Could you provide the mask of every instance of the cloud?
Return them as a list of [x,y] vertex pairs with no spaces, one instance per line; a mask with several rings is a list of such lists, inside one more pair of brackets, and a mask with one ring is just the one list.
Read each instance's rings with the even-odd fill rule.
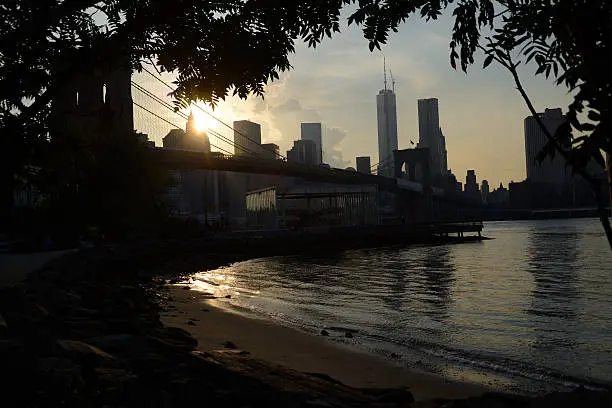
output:
[[343,152],[341,144],[345,139],[347,135],[346,132],[338,128],[333,127],[323,126],[322,139],[323,137],[323,149],[324,161],[332,167],[341,168],[345,168],[351,165],[351,162],[343,159]]
[[[436,97],[440,99],[440,120],[446,136],[449,164],[461,179],[467,169],[476,169],[480,179],[485,178],[493,185],[525,177],[523,119],[528,113],[508,74],[494,64],[485,71],[479,69],[482,63],[479,59],[468,75],[451,69],[448,61],[450,33],[454,18],[445,14],[434,24],[415,18],[402,25],[399,33],[393,33],[381,52],[370,53],[360,30],[352,26],[313,50],[302,44],[296,44],[296,53],[290,57],[295,70],[281,74],[280,79],[266,87],[265,99],[250,96],[247,101],[232,97],[219,105],[214,113],[230,125],[233,120],[248,119],[262,124],[262,141],[276,143],[285,153],[300,136],[300,122],[320,122],[324,125],[323,146],[326,161],[337,167],[353,166],[354,156],[371,156],[372,164],[377,162],[377,138],[376,95],[383,85],[382,60],[384,54],[396,80],[399,149],[410,148],[410,140],[418,140],[417,98]],[[570,99],[564,88],[533,76],[533,70],[527,67],[521,73],[535,105],[542,110],[546,107],[565,106]],[[140,110],[135,109],[137,128],[150,134],[159,143],[171,126],[148,116]],[[145,81],[147,86],[158,87],[158,96],[168,92],[145,75],[135,74],[135,82]],[[183,127],[185,122],[167,111],[158,113]],[[221,126],[220,130],[228,138],[232,131]]]
[[279,105],[274,108],[274,111],[278,113],[290,113],[297,112],[303,109],[300,103],[297,99],[293,98],[292,98]]

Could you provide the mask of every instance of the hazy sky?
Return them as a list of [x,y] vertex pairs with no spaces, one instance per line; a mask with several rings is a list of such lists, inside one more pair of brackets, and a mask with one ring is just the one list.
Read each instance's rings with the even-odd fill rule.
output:
[[[319,121],[324,125],[324,160],[336,167],[355,166],[355,156],[371,155],[373,164],[377,162],[376,95],[383,85],[383,54],[396,80],[399,149],[410,148],[410,140],[418,142],[417,99],[435,97],[439,99],[440,123],[446,138],[449,166],[463,183],[467,169],[475,169],[479,182],[487,178],[492,186],[525,178],[523,119],[529,114],[508,73],[494,64],[482,71],[482,57],[467,74],[450,68],[448,46],[452,21],[444,18],[436,22],[426,23],[417,19],[407,21],[381,51],[370,52],[360,30],[344,25],[343,32],[313,51],[300,43],[291,59],[294,69],[267,87],[265,100],[253,96],[246,101],[231,99],[221,104],[213,113],[231,125],[232,120],[248,119],[262,124],[263,142],[278,143],[284,154],[300,136],[300,122]],[[532,77],[536,68],[532,66],[521,69],[523,82],[537,109],[541,112],[547,107],[566,107],[570,98],[563,87],[555,87],[552,81]],[[135,109],[136,127],[145,132],[159,145],[170,127]],[[136,81],[160,95],[169,92],[149,76],[136,75]],[[210,118],[208,124],[228,137],[232,132]],[[181,119],[167,111],[172,122],[183,126]],[[135,102],[142,97],[133,90]],[[211,143],[223,144],[211,136]]]

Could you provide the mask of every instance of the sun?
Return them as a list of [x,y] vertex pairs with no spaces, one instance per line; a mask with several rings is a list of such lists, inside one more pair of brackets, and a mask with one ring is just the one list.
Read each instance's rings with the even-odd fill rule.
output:
[[219,121],[214,118],[210,115],[204,112],[205,111],[211,113],[210,110],[205,107],[201,107],[192,105],[191,108],[191,112],[193,113],[197,130],[201,132],[211,129],[216,131],[219,127]]

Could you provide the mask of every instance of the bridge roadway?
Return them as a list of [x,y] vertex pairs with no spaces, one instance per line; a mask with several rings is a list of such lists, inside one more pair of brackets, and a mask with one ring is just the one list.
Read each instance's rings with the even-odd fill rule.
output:
[[380,191],[396,191],[400,189],[422,194],[422,185],[419,192],[418,186],[399,186],[396,179],[360,173],[354,171],[316,166],[293,163],[289,163],[283,160],[277,160],[248,156],[230,156],[215,152],[209,153],[159,148],[155,148],[155,152],[158,162],[169,169],[200,169],[287,176],[292,177],[297,177],[312,181],[340,184],[367,185],[377,185]]

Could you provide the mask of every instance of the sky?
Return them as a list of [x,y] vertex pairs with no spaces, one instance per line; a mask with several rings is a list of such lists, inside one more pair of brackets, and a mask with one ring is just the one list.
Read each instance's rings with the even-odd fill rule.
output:
[[[383,55],[396,81],[398,128],[398,144],[400,149],[411,147],[410,141],[418,142],[417,99],[434,97],[439,99],[440,124],[446,139],[449,166],[460,181],[465,182],[466,170],[475,169],[479,184],[485,178],[492,186],[525,179],[525,166],[523,119],[530,114],[508,72],[494,63],[483,71],[481,55],[466,74],[452,69],[449,63],[449,44],[452,25],[451,19],[444,17],[434,23],[410,18],[380,51],[370,52],[360,30],[343,23],[342,32],[313,50],[300,42],[290,60],[294,69],[267,86],[265,100],[252,96],[245,101],[232,97],[215,108],[214,115],[229,125],[235,120],[247,119],[262,124],[262,142],[278,144],[283,155],[300,136],[300,122],[322,122],[324,128],[323,139],[324,161],[335,167],[355,167],[355,156],[371,156],[373,164],[378,162],[376,104],[376,95],[383,86]],[[534,65],[520,68],[521,79],[537,110],[556,107],[566,108],[571,98],[565,89],[542,77],[534,77]],[[135,125],[159,145],[171,126],[141,112],[135,107]],[[170,91],[149,75],[137,74],[134,80],[162,97]],[[194,113],[203,127],[210,127],[231,138],[231,130],[194,108]],[[168,111],[162,115],[184,128],[184,120]],[[211,136],[211,142],[220,146],[223,142]],[[141,98],[134,89],[134,100]],[[166,75],[165,80],[172,80],[172,76]]]

